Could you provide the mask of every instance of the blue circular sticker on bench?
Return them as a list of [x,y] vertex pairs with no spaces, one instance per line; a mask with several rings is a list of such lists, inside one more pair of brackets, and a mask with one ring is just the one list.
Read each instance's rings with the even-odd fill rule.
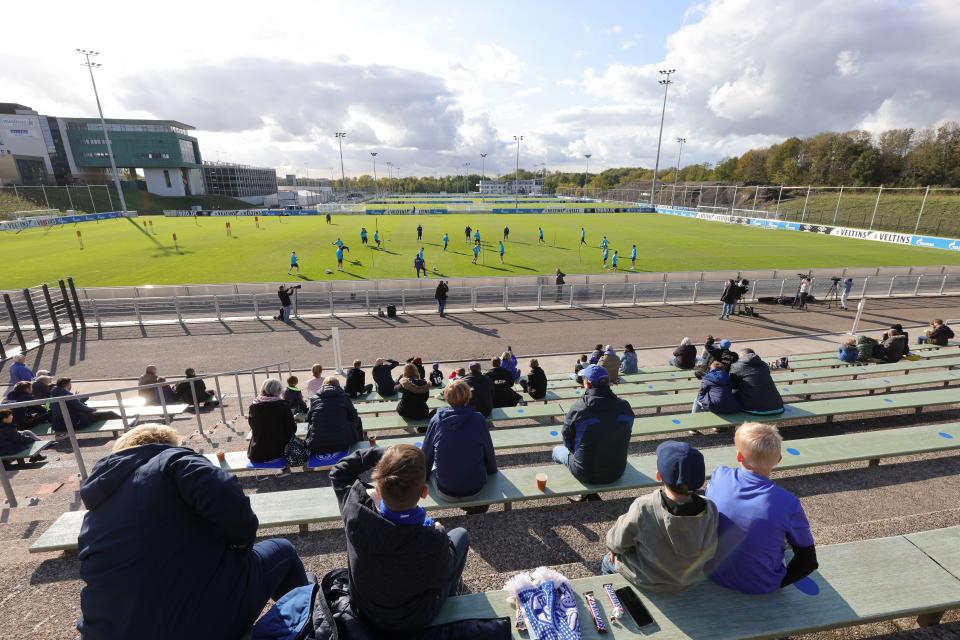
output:
[[786,413],[791,411],[791,407],[787,405],[785,405],[783,409],[783,412]]
[[516,411],[516,413],[520,414],[524,413],[524,409],[522,408],[517,408]]
[[417,448],[421,448],[423,444],[422,440],[414,443]]
[[798,590],[807,595],[814,596],[819,595],[820,591],[819,585],[813,579],[806,577],[794,583],[794,585]]
[[888,398],[884,398],[884,402],[887,403],[892,403],[895,401],[892,399]]
[[791,455],[795,456],[799,456],[800,454],[799,450],[795,449],[797,448],[786,448],[786,452]]
[[669,377],[674,378],[676,377],[676,374],[670,374],[672,375]]
[[882,381],[886,383],[890,383],[890,380],[886,378],[882,378]]
[[782,390],[784,392],[789,392],[790,390],[790,388],[788,387],[783,387]]
[[809,375],[805,373],[803,373],[802,375],[801,373],[801,377],[805,378]]
[[554,437],[556,437],[560,434],[556,431],[550,431],[549,434]]
[[681,424],[681,420],[677,418],[673,418],[675,419],[672,419],[672,423],[677,425]]
[[945,432],[939,432],[938,435],[943,438],[946,439],[953,439],[954,437],[953,435]]

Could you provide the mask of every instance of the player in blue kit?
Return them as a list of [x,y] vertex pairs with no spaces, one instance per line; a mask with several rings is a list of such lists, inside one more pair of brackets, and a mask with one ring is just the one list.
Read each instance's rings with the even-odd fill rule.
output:
[[298,274],[300,274],[300,268],[298,262],[298,258],[295,251],[291,253],[290,260],[290,268],[288,271],[288,275],[290,275],[293,269],[296,269]]
[[635,244],[632,246],[631,253],[631,270],[634,270],[637,256],[637,248]]

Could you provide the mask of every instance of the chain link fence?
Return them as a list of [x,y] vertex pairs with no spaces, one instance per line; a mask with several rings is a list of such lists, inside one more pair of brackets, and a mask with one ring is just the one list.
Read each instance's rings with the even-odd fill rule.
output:
[[0,219],[10,219],[33,215],[55,215],[60,212],[73,211],[77,213],[100,213],[120,210],[120,205],[112,188],[105,185],[73,186],[44,186],[16,186],[0,187]]

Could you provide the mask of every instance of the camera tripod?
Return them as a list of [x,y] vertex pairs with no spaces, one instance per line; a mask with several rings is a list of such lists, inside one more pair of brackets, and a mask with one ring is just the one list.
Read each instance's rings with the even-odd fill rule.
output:
[[834,278],[830,287],[824,298],[828,308],[832,308],[835,302],[839,307],[839,296],[838,285],[841,280]]

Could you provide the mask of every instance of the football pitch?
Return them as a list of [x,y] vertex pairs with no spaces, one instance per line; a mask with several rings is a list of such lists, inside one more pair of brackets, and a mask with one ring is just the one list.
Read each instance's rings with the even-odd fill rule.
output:
[[[605,272],[599,246],[604,235],[610,240],[610,255],[619,250],[619,271],[629,273],[631,245],[637,244],[636,272],[723,270],[791,269],[960,264],[960,253],[796,232],[767,230],[653,214],[499,214],[467,213],[435,215],[335,215],[329,226],[322,217],[260,217],[259,227],[252,216],[175,218],[154,216],[0,233],[1,289],[13,289],[72,276],[79,286],[216,283],[414,278],[414,256],[422,246],[430,277],[506,276],[552,274],[559,268],[568,274]],[[472,241],[465,241],[465,226],[480,230],[483,250],[477,264],[473,264]],[[337,270],[334,243],[339,237],[347,247],[343,272]],[[290,251],[297,251],[301,275],[288,276]],[[498,247],[505,225],[510,227],[503,263],[499,260]],[[360,244],[361,226],[369,231],[369,245]],[[381,250],[376,250],[373,238],[375,230],[381,235]],[[449,250],[444,253],[441,237],[449,233]],[[580,245],[580,227],[585,227],[587,245]],[[537,243],[539,226],[544,230],[545,244]],[[417,242],[417,225],[423,225],[423,241]],[[82,233],[83,249],[76,234]],[[232,237],[225,230],[229,221]]]

